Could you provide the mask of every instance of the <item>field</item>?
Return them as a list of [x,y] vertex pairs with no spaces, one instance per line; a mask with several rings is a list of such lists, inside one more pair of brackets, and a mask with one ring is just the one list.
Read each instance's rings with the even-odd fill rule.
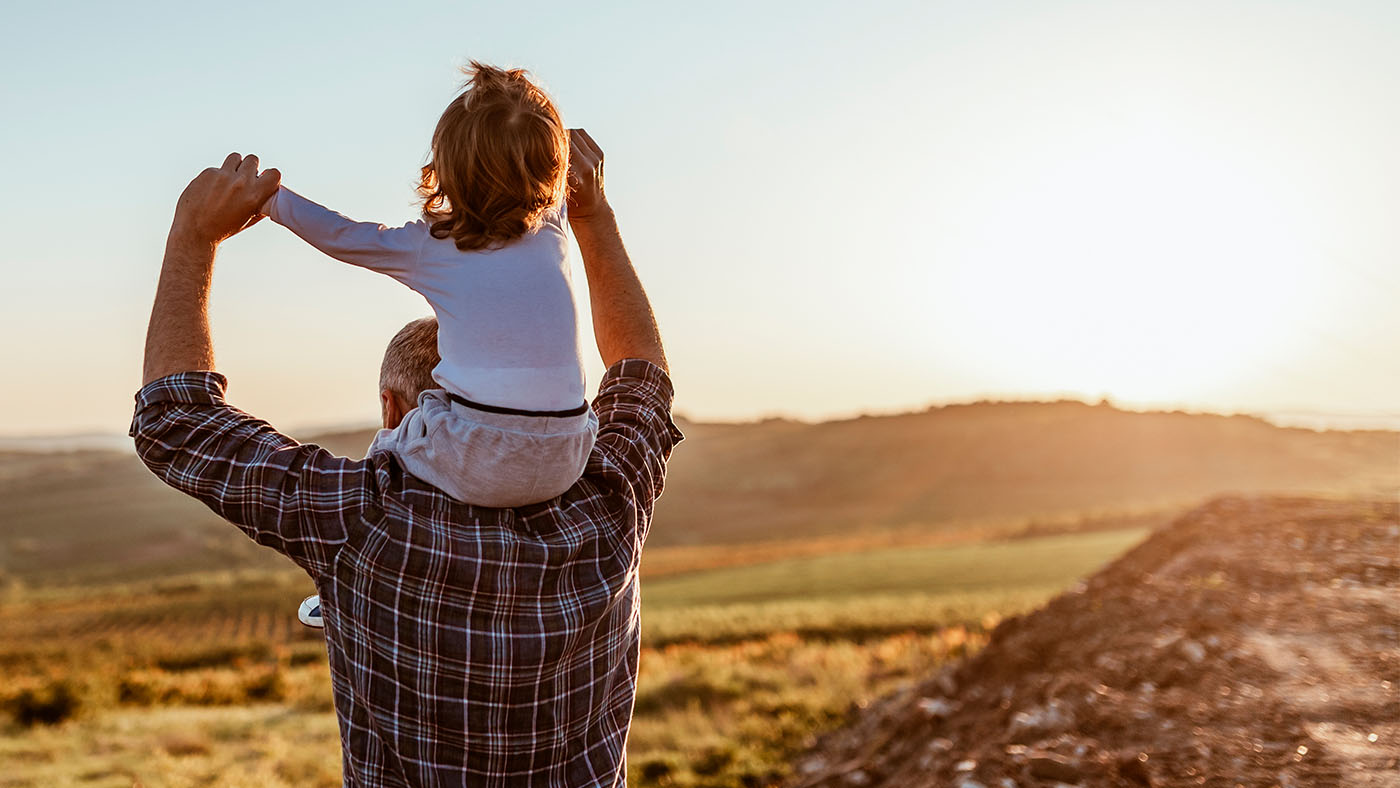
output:
[[[1122,411],[1102,403],[977,403],[815,424],[776,420],[747,424],[682,424],[688,436],[673,459],[643,562],[643,657],[629,750],[632,784],[644,786],[762,786],[777,783],[814,735],[859,715],[862,705],[982,646],[996,621],[1034,609],[1197,502],[1224,493],[1392,494],[1400,484],[1400,436],[1393,432],[1321,432],[1280,428],[1253,417]],[[293,617],[312,584],[283,558],[253,544],[198,503],[163,487],[130,453],[93,451],[0,454],[0,786],[339,785],[339,749],[323,641]],[[365,450],[367,432],[316,436],[329,449],[352,457]]]
[[[800,554],[749,564],[738,550],[729,566],[649,574],[644,583],[644,656],[629,753],[632,782],[641,785],[765,785],[781,778],[790,759],[818,732],[838,724],[867,701],[979,646],[999,618],[1028,610],[1142,539],[1146,529],[1133,527],[964,544],[874,544],[863,550]],[[0,612],[7,720],[0,743],[0,785],[339,785],[339,752],[323,646],[316,633],[296,625],[292,613],[310,583],[291,571],[250,571],[193,575],[150,583],[11,592]]]

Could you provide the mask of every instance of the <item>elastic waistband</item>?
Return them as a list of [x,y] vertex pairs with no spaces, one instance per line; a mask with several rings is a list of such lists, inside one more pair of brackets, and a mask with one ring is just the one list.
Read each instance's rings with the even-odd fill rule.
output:
[[446,396],[453,402],[473,409],[496,414],[536,417],[546,417],[557,418],[578,416],[588,412],[588,406],[586,402],[575,408],[564,410],[541,411],[518,409],[484,404],[475,402],[449,391]]

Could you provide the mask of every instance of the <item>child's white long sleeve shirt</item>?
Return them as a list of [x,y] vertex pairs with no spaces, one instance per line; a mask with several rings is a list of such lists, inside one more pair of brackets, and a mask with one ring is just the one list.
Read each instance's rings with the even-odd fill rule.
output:
[[432,373],[436,381],[453,394],[484,405],[531,411],[565,411],[585,404],[584,373],[579,342],[577,305],[571,281],[563,205],[547,214],[542,227],[497,249],[466,252],[457,249],[452,239],[432,238],[428,221],[421,219],[399,227],[353,221],[283,187],[266,202],[262,211],[328,256],[393,277],[424,297],[438,316],[440,363]]

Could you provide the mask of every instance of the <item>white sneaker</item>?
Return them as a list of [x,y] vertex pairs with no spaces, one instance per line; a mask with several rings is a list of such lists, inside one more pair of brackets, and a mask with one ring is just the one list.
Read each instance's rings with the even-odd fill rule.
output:
[[302,602],[298,611],[298,617],[301,623],[311,628],[324,628],[320,598],[317,594],[308,597]]

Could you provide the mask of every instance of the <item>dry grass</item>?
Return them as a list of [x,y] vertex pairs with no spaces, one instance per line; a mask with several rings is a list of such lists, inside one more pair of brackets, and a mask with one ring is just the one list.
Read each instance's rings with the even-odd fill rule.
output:
[[[830,553],[685,573],[644,582],[644,649],[629,757],[633,785],[750,786],[771,784],[814,733],[838,724],[855,705],[980,646],[999,616],[1027,610],[1142,537],[1141,529],[1064,535],[969,545],[865,550],[842,556]],[[275,573],[257,576],[221,575],[78,593],[47,592],[0,607],[0,628],[17,634],[0,642],[0,664],[6,672],[0,702],[11,711],[0,735],[1,786],[100,785],[338,785],[339,753],[323,642],[294,622],[294,607],[308,589],[304,580]],[[14,712],[21,699],[43,719]]]
[[946,661],[982,646],[986,635],[958,626],[926,634],[908,633],[861,643],[812,641],[787,633],[725,647],[682,645],[644,652],[635,717],[629,740],[629,782],[636,785],[733,786],[767,785],[786,774],[788,760],[810,742],[812,734],[840,723],[849,711]]
[[[683,645],[644,650],[631,743],[631,783],[642,785],[763,785],[783,775],[787,758],[803,746],[813,732],[838,723],[851,708],[949,659],[981,646],[985,636],[958,626],[927,634],[903,634],[864,643],[807,641],[789,633],[727,646]],[[339,785],[339,747],[324,668],[317,666],[289,670],[289,700],[228,705],[226,695],[210,695],[211,684],[231,693],[241,683],[236,669],[176,674],[169,686],[182,692],[164,697],[165,706],[99,705],[59,725],[23,729],[12,723],[0,736],[0,761],[8,765],[0,786],[130,785]]]
[[12,731],[0,738],[0,762],[6,765],[0,784],[5,788],[83,785],[116,788],[205,785],[283,787],[340,785],[338,735],[333,714],[303,711],[281,704],[220,708],[182,706],[150,709],[111,709],[55,727],[36,728],[17,735]]

